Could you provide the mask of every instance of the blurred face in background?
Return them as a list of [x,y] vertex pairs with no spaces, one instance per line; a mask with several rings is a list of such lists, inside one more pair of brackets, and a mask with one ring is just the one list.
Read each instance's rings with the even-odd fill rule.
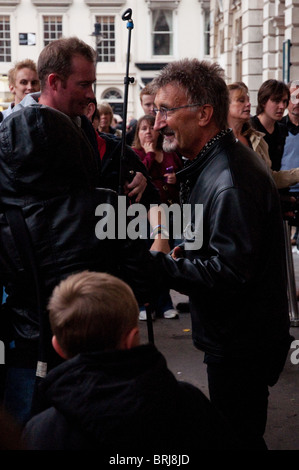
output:
[[109,129],[110,124],[111,126],[112,119],[112,115],[108,112],[103,111],[105,112],[100,112],[99,128],[104,131]]
[[22,100],[27,94],[39,91],[40,89],[40,84],[37,73],[33,70],[29,68],[25,67],[17,71],[15,77],[15,81],[14,85],[11,85],[10,88],[11,93],[15,95],[15,104],[17,104],[22,101]]
[[145,143],[153,143],[155,147],[156,146],[159,134],[159,132],[155,130],[154,129],[154,124],[151,123],[146,120],[142,120],[140,124],[138,135],[140,142],[140,143],[143,148]]
[[155,96],[153,95],[143,95],[141,98],[141,105],[143,109],[145,114],[154,115],[155,115],[154,110],[154,102]]
[[264,114],[270,119],[274,121],[278,121],[282,119],[284,112],[288,105],[288,98],[287,94],[284,94],[281,99],[274,99],[271,97],[269,98],[264,107],[263,114]]
[[299,118],[299,85],[295,85],[297,86],[291,86],[290,88],[290,92],[291,96],[288,107],[288,111],[290,119],[292,120],[292,117],[295,117],[297,121]]
[[251,103],[250,102],[249,96],[244,90],[238,89],[230,90],[229,94],[230,98],[229,111],[229,118],[245,122],[249,120],[250,118]]

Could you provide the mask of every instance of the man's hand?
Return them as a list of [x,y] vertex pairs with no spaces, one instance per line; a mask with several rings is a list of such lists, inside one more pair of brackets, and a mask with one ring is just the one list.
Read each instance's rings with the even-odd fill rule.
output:
[[180,246],[178,246],[174,248],[172,253],[171,255],[173,259],[177,260],[179,258],[185,257],[183,256],[183,252],[184,252]]
[[147,180],[145,176],[140,172],[136,172],[136,174],[131,183],[126,182],[124,186],[124,190],[126,195],[128,195],[128,197],[134,197],[137,204],[140,200],[145,189],[147,185]]

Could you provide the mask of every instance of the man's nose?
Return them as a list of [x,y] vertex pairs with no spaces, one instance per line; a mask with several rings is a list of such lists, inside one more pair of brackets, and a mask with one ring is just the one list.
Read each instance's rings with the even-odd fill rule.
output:
[[161,113],[158,112],[155,117],[154,130],[156,131],[161,129],[165,127],[166,125],[166,120],[161,118]]
[[95,98],[94,90],[93,89],[93,85],[91,85],[86,89],[86,93],[87,97],[91,100],[94,100]]

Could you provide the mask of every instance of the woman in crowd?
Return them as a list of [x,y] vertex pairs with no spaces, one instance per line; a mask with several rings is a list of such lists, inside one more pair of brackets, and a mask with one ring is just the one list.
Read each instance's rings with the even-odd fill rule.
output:
[[272,173],[273,178],[276,184],[279,189],[286,188],[299,182],[299,168],[295,168],[288,170],[280,170],[276,171],[272,170],[272,163],[269,154],[268,145],[264,138],[265,134],[252,127],[250,114],[251,106],[248,90],[248,87],[242,82],[236,82],[229,85],[228,86],[230,101],[228,117],[228,125],[233,131],[237,139],[244,144],[252,148],[262,159]]
[[[163,137],[159,132],[154,130],[155,117],[152,115],[145,115],[138,120],[134,139],[132,147],[146,167],[152,179],[153,183],[158,189],[160,194],[161,202],[169,206],[173,204],[179,204],[179,186],[175,173],[183,167],[180,159],[175,152],[164,152],[162,148]],[[174,307],[168,290],[159,297],[158,304],[155,309],[157,316],[164,316],[164,318],[178,318],[178,314]],[[169,229],[170,234],[169,243],[171,248],[176,244],[175,239],[179,240],[180,235],[177,236],[172,233],[171,219]],[[145,311],[142,307],[140,310],[140,319],[146,319]]]
[[98,105],[98,116],[99,122],[97,130],[100,132],[113,135],[116,137],[121,137],[121,130],[116,128],[112,126],[113,118],[113,110],[109,103],[104,102]]

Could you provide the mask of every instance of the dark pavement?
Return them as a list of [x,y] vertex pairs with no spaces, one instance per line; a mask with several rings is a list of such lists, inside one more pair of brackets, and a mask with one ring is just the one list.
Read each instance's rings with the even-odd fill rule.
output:
[[[291,349],[284,370],[277,384],[270,389],[267,429],[264,437],[269,450],[299,450],[299,364],[295,365],[291,363],[290,355],[296,350]],[[169,368],[179,380],[190,382],[198,387],[208,396],[206,369],[203,363],[203,353],[194,348],[191,337],[191,322],[189,313],[181,313],[179,319],[172,320],[158,319],[153,322],[154,340],[156,346],[163,353],[166,358]],[[299,289],[299,254],[293,252],[293,260],[296,283]],[[140,321],[141,337],[143,342],[148,340],[147,326],[145,321]],[[188,300],[185,296],[171,291],[174,304]],[[291,326],[291,334],[299,341],[299,326]],[[299,343],[297,344],[298,354],[296,355],[299,361]]]

